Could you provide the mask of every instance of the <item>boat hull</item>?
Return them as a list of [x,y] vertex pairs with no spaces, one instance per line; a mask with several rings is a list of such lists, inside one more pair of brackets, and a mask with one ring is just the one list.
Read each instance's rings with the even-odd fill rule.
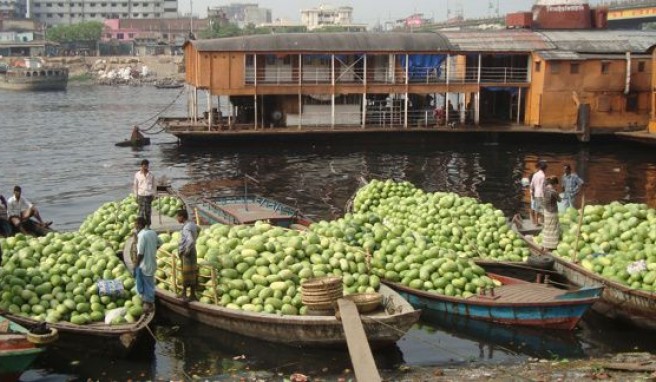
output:
[[554,269],[565,276],[568,280],[575,284],[583,286],[604,286],[604,291],[600,300],[593,305],[593,310],[609,318],[626,322],[638,327],[652,330],[656,330],[656,295],[638,290],[631,289],[618,283],[603,278],[591,272],[580,266],[554,256],[555,261],[554,265]]
[[7,325],[7,329],[0,332],[0,382],[11,381],[17,381],[23,371],[27,369],[44,349],[38,347],[28,339],[28,330],[15,321],[4,316],[0,316],[0,323]]
[[35,78],[30,79],[22,78],[13,80],[3,76],[4,77],[0,77],[0,89],[19,91],[61,91],[66,90],[68,81],[68,76],[55,77]]
[[[477,296],[470,298],[451,297],[410,288],[401,284],[386,282],[411,304],[416,308],[425,310],[463,316],[472,319],[507,325],[517,325],[556,329],[573,330],[584,314],[598,298],[601,293],[601,288],[587,289],[579,291],[569,292],[563,291],[562,297],[551,298],[547,301],[535,301],[540,294],[540,289],[532,296],[528,291],[524,299],[517,298],[516,301],[498,300],[492,295],[483,297]],[[531,283],[525,283],[518,286],[527,290]],[[503,291],[498,287],[500,296]],[[543,289],[548,287],[542,285]]]
[[554,260],[554,269],[565,277],[572,283],[579,286],[598,287],[602,286],[604,289],[600,299],[591,308],[598,313],[611,319],[626,322],[637,327],[656,331],[656,294],[633,289],[605,278],[565,259],[555,256],[539,247],[532,242],[525,239],[528,244],[532,254],[538,256],[551,256]]
[[[270,342],[297,347],[346,347],[346,340],[341,322],[333,316],[283,316],[268,314],[246,312],[198,302],[184,302],[168,291],[158,290],[157,295],[159,304],[180,315],[190,318],[207,325],[244,336],[256,338]],[[419,318],[421,312],[414,309],[391,290],[393,304],[400,312],[388,315],[365,315],[361,317],[366,334],[371,346],[379,347],[393,344],[401,338]]]
[[[108,354],[113,356],[122,357],[128,356],[140,345],[145,345],[154,341],[148,331],[147,325],[154,319],[154,311],[143,315],[135,324],[111,325],[106,325],[103,323],[98,323],[86,325],[76,325],[68,323],[59,323],[49,324],[49,326],[58,330],[59,336],[59,340],[51,346],[65,348],[69,345],[79,349],[80,344],[86,344],[85,348],[92,352],[102,354]],[[30,327],[36,325],[37,321],[22,316],[4,315],[9,319],[26,327]]]

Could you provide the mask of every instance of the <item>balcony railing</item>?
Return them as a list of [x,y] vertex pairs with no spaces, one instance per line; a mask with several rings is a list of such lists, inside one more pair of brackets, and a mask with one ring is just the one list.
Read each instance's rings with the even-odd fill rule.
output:
[[[482,67],[479,74],[478,68],[468,68],[464,70],[452,70],[447,73],[443,68],[439,72],[435,68],[415,69],[409,73],[407,83],[412,85],[423,84],[469,84],[486,83],[503,84],[528,82],[528,72],[527,68],[507,67]],[[296,84],[309,85],[323,85],[332,83],[332,69],[324,67],[315,67],[303,68],[300,72],[297,68],[285,67],[268,67],[258,71],[256,77],[254,66],[246,67],[245,80],[245,85],[292,85]],[[368,69],[366,75],[368,84],[402,85],[406,83],[406,71],[401,69],[393,70],[382,68]],[[365,72],[361,69],[350,69],[346,70],[335,70],[335,84],[351,84],[360,85],[365,83]]]

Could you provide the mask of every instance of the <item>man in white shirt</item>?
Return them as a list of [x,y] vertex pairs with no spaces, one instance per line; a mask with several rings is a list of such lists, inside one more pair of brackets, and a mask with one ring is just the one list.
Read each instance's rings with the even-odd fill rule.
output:
[[548,165],[543,161],[538,162],[538,171],[533,175],[531,180],[530,187],[531,193],[533,197],[533,206],[535,219],[533,223],[536,225],[540,225],[544,219],[543,215],[544,201],[545,177],[545,171]]
[[155,184],[155,177],[149,170],[149,161],[145,158],[141,163],[141,169],[135,173],[133,185],[133,191],[139,207],[138,215],[144,218],[146,222],[146,226],[150,228],[151,222],[151,216],[152,202],[156,191]]
[[45,222],[43,221],[37,208],[28,200],[22,196],[22,190],[20,186],[15,186],[13,195],[7,202],[7,214],[10,222],[14,228],[27,235],[28,233],[23,224],[31,218],[33,217],[43,226],[49,226],[53,223],[51,221]]

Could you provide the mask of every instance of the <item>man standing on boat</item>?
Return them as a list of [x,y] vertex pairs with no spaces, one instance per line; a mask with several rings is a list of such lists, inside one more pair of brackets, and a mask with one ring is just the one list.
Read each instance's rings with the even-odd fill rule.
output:
[[138,215],[145,219],[147,228],[151,226],[151,214],[152,204],[156,188],[155,185],[155,178],[152,172],[149,171],[149,161],[145,158],[141,163],[141,169],[135,173],[133,187],[133,191],[139,207]]
[[532,176],[530,186],[530,190],[533,197],[534,223],[536,225],[541,225],[544,219],[543,215],[544,205],[545,174],[545,170],[547,169],[547,163],[541,160],[538,164],[538,171]]
[[[182,262],[182,282],[183,286],[181,298],[187,301],[196,299],[196,292],[198,268],[197,263],[196,241],[198,234],[197,226],[194,222],[189,220],[187,209],[179,209],[176,214],[177,221],[183,225],[181,229],[181,236],[178,251],[178,255]],[[189,289],[189,294],[186,293]]]
[[28,200],[22,197],[22,190],[20,186],[14,186],[14,194],[7,202],[7,213],[9,217],[9,221],[16,230],[28,235],[28,233],[24,225],[30,218],[34,217],[42,227],[48,227],[53,223],[49,221],[44,223],[37,208]]
[[542,231],[543,240],[542,245],[545,249],[552,250],[557,248],[560,238],[560,230],[558,212],[558,203],[561,199],[555,186],[558,184],[558,178],[555,176],[546,177],[544,193],[544,227]]
[[159,238],[156,232],[147,227],[145,219],[140,215],[135,221],[134,225],[137,232],[137,259],[134,265],[137,291],[142,298],[144,311],[145,312],[151,311],[154,307],[155,291],[155,274],[157,266],[156,261],[156,255],[160,242]]
[[564,174],[562,178],[562,183],[563,191],[564,195],[563,200],[566,208],[571,207],[576,208],[575,203],[577,195],[584,184],[583,180],[576,174],[572,172],[570,164],[564,164]]

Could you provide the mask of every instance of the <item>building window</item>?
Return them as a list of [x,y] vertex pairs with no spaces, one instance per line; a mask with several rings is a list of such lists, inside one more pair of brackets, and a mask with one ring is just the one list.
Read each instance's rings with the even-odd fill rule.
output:
[[117,33],[117,39],[119,40],[123,40],[124,38],[124,34],[122,33]]
[[245,65],[248,66],[254,66],[254,55],[246,55],[245,58]]
[[134,33],[128,33],[128,38],[133,39],[135,35]]
[[541,70],[541,61],[537,61],[536,63],[535,61],[535,72],[540,72]]
[[645,71],[645,61],[639,61],[638,64],[638,72],[642,73],[643,72]]
[[551,62],[550,65],[550,70],[551,74],[558,74],[560,71],[560,62]]
[[571,63],[570,66],[570,74],[578,74],[580,69],[580,64],[578,63]]
[[601,65],[601,74],[606,74],[610,73],[610,62],[602,62]]

